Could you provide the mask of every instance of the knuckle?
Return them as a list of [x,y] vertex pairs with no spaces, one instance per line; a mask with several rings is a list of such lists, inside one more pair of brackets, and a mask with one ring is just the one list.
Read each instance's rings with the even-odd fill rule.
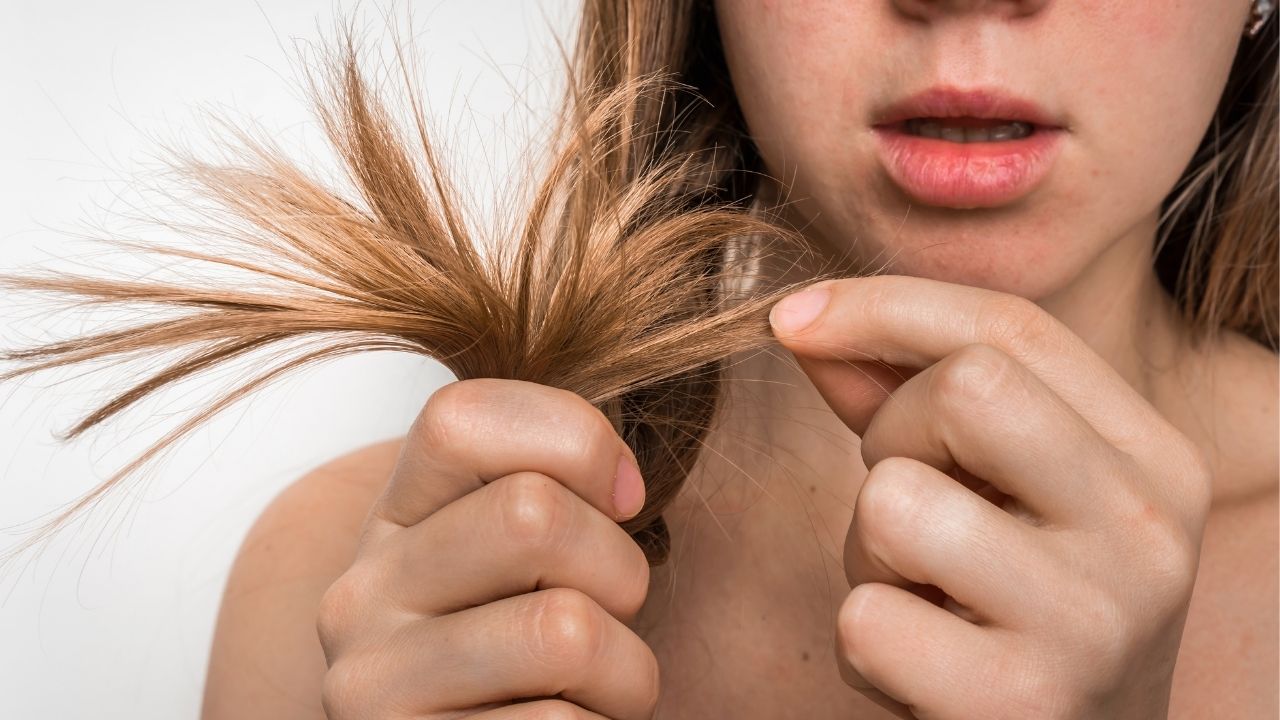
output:
[[322,595],[316,617],[316,630],[322,646],[327,654],[332,654],[345,637],[350,635],[357,623],[357,619],[364,611],[365,598],[359,583],[355,582],[349,570],[342,575],[329,586]]
[[467,428],[474,414],[486,401],[488,390],[481,378],[457,381],[444,385],[432,393],[413,425],[413,435],[424,445],[438,452],[452,448],[455,442],[466,438],[469,434]]
[[875,464],[869,471],[855,503],[855,522],[860,532],[869,543],[869,549],[874,550],[875,543],[896,534],[913,532],[917,528],[925,502],[929,499],[920,477],[919,461],[904,456],[891,456]]
[[861,311],[868,317],[878,321],[888,318],[895,308],[899,306],[900,301],[893,292],[893,284],[880,282],[877,278],[883,276],[870,276],[861,280],[861,288],[863,293],[859,305]]
[[1122,489],[1114,505],[1120,512],[1118,526],[1123,534],[1130,562],[1147,584],[1143,594],[1153,603],[1158,603],[1162,598],[1179,606],[1190,593],[1197,573],[1199,556],[1199,544],[1195,536],[1180,520],[1154,500],[1135,489]]
[[1089,658],[1090,666],[1097,672],[1121,671],[1119,666],[1133,636],[1133,621],[1124,603],[1106,588],[1086,581],[1075,595],[1071,606],[1073,649],[1083,657]]
[[1167,611],[1179,609],[1190,596],[1198,569],[1198,548],[1189,536],[1175,523],[1152,523],[1145,528],[1140,543],[1144,550],[1143,557],[1151,585],[1148,591],[1152,602],[1159,602],[1162,598],[1166,601],[1160,604],[1160,610]]
[[966,346],[939,362],[931,374],[927,388],[928,395],[935,405],[944,408],[971,405],[989,398],[1006,396],[1005,388],[1017,378],[1017,363],[1010,356],[993,346],[975,343]]
[[571,511],[566,500],[567,490],[553,479],[535,472],[520,472],[505,477],[498,481],[501,485],[500,503],[500,522],[503,539],[519,547],[536,550],[552,548],[566,532],[564,519]]
[[343,720],[364,717],[369,712],[372,698],[370,696],[371,689],[377,687],[376,682],[372,682],[366,665],[358,661],[340,661],[332,665],[324,675],[321,691],[321,702],[327,716],[333,720]]
[[[859,279],[858,294],[858,304],[859,314],[866,319],[869,325],[877,327],[891,326],[894,322],[895,317],[900,315],[904,306],[901,288],[891,275],[873,275]],[[897,364],[904,359],[896,357],[890,352],[880,359],[891,364]],[[838,281],[831,286],[834,293],[839,293]]]
[[999,293],[982,302],[978,314],[978,336],[988,339],[989,343],[1007,349],[1012,352],[1037,346],[1049,339],[1057,321],[1034,302],[1022,296],[1004,293]]
[[530,651],[538,661],[561,670],[581,671],[598,657],[605,629],[601,609],[589,596],[572,588],[551,588],[538,593],[540,599],[534,605],[534,620],[529,626],[533,632]]

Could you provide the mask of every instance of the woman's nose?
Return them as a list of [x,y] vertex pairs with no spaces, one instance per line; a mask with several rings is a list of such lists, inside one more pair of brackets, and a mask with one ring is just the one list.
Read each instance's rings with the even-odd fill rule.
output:
[[903,14],[914,19],[929,21],[956,15],[971,14],[986,14],[1002,18],[1016,18],[1032,14],[1042,10],[1050,0],[891,0],[892,4]]

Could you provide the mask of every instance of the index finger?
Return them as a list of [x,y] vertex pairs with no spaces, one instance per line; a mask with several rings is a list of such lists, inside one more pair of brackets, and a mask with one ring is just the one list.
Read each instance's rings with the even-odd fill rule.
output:
[[413,424],[385,492],[373,506],[372,515],[405,528],[420,522],[444,506],[498,478],[525,470],[550,476],[613,520],[624,520],[638,513],[644,501],[644,485],[633,453],[600,411],[575,393],[525,381],[478,378],[451,383],[435,391]]
[[[1001,292],[913,276],[879,275],[822,281],[775,304],[770,318],[779,341],[796,355],[819,390],[829,401],[838,398],[841,385],[857,381],[849,363],[874,361],[923,369],[968,344],[979,343],[995,346],[1023,364],[1086,419],[1103,436],[1121,448],[1135,447],[1149,436],[1152,426],[1173,427],[1098,354],[1061,322],[1027,298]],[[833,403],[832,408],[858,433],[864,430],[876,407],[851,407]]]

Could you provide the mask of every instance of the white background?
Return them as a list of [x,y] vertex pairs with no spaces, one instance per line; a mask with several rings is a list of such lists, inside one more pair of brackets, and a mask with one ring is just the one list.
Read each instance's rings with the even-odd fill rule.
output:
[[[5,566],[0,581],[0,718],[196,718],[215,615],[230,562],[247,527],[278,490],[314,466],[362,445],[403,433],[429,393],[452,378],[439,364],[421,358],[379,352],[327,363],[276,385],[226,412],[163,460],[141,484],[16,564]],[[73,261],[78,269],[99,267],[108,258],[70,235],[114,227],[136,178],[155,168],[156,141],[174,140],[200,149],[209,126],[199,116],[200,106],[254,121],[320,158],[322,149],[296,85],[296,39],[313,42],[331,33],[336,5],[289,0],[56,2],[3,0],[0,73],[0,273]],[[361,2],[356,12],[370,39],[385,45],[387,16],[414,32],[429,101],[468,182],[484,190],[536,122],[557,80],[553,32],[568,41],[576,9],[574,0],[439,0],[415,3],[407,21],[403,4]],[[193,382],[71,444],[54,436],[132,375],[114,370],[79,378],[62,371],[0,386],[0,543],[0,552],[22,539],[21,533],[106,477],[219,387]],[[55,312],[46,300],[0,295],[0,347],[11,348],[96,328],[105,319],[86,313]],[[112,272],[139,272],[128,256],[110,258]]]

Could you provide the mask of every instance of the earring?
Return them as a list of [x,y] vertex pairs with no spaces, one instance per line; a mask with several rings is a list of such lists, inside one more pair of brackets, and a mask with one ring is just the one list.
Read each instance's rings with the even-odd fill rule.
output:
[[1275,8],[1275,4],[1273,0],[1252,0],[1252,7],[1249,21],[1245,33],[1248,37],[1253,38],[1258,34],[1269,18]]

